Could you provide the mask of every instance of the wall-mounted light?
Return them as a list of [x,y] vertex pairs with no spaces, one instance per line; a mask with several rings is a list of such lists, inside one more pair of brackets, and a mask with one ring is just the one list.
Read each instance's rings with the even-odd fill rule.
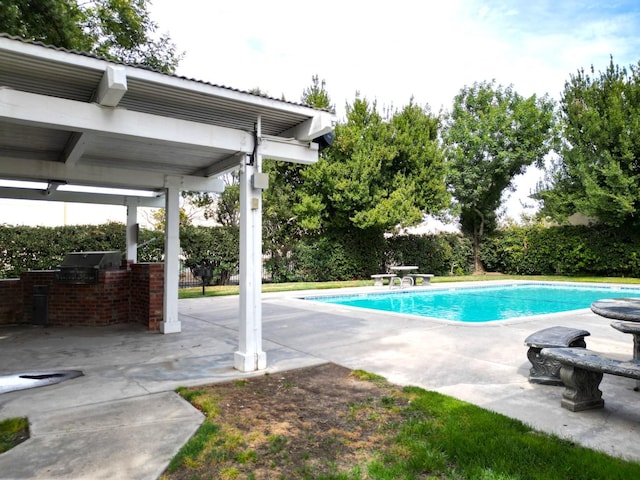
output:
[[313,139],[313,142],[318,144],[319,146],[319,151],[322,151],[333,144],[335,137],[335,133],[332,131]]
[[141,190],[131,189],[115,188],[101,187],[82,185],[66,184],[59,187],[58,190],[62,191],[80,193],[90,193],[110,195],[118,195],[127,196],[146,197],[151,198],[159,196],[158,192],[150,190]]
[[0,179],[0,187],[13,188],[23,189],[42,190],[46,190],[48,186],[47,182],[21,181],[4,179]]

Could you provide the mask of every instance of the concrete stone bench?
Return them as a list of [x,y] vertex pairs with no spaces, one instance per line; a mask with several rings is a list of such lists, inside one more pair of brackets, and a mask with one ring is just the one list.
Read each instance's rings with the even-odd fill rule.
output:
[[541,355],[545,358],[559,362],[561,366],[560,376],[565,385],[565,389],[561,403],[562,407],[574,412],[604,407],[604,402],[599,386],[604,373],[640,380],[640,361],[634,359],[626,360],[621,360],[582,348],[542,348]]
[[431,278],[435,277],[434,276],[433,274],[428,274],[412,273],[407,275],[412,278],[415,284],[417,284],[416,280],[421,278],[422,282],[422,285],[430,285]]
[[375,274],[370,276],[372,277],[370,278],[374,279],[374,286],[383,286],[384,284],[384,279],[387,278],[389,279],[389,284],[393,283],[392,282],[392,279],[397,276],[394,274]]
[[586,348],[584,337],[590,335],[589,331],[561,326],[555,326],[534,332],[525,339],[525,343],[529,348],[527,352],[527,356],[532,366],[530,370],[529,378],[529,382],[534,383],[552,385],[563,385],[560,375],[560,364],[556,361],[544,358],[539,354],[543,348],[558,347],[579,347]]
[[[615,329],[623,333],[630,334],[633,336],[633,359],[640,360],[640,322],[611,321],[611,326]],[[636,386],[633,390],[640,391],[640,381],[636,381]]]

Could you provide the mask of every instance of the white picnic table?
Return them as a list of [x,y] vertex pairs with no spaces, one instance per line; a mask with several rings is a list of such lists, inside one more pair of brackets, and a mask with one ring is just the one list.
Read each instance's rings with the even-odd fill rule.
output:
[[[399,275],[395,278],[401,278],[400,286],[404,285],[405,281],[409,286],[414,286],[414,278],[408,273],[418,269],[418,266],[408,266],[402,265],[400,266],[390,266],[389,270],[396,272],[399,274],[403,274],[402,277]],[[394,278],[390,278],[390,287],[394,287]]]
[[420,267],[417,266],[392,266],[388,268],[393,271],[404,272],[409,272],[415,270],[416,270]]
[[411,286],[415,285],[416,279],[422,279],[422,285],[429,285],[431,278],[435,275],[431,274],[427,274],[411,273],[420,268],[418,266],[410,265],[401,265],[397,266],[390,266],[389,270],[394,273],[390,273],[371,275],[374,280],[374,286],[383,286],[384,279],[388,278],[390,287],[398,286],[402,287],[406,285]]

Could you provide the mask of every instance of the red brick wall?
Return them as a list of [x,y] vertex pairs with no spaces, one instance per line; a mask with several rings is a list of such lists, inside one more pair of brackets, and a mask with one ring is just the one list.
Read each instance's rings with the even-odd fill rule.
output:
[[0,324],[34,323],[34,286],[43,286],[47,290],[47,325],[68,325],[105,326],[119,323],[136,322],[146,324],[150,330],[158,330],[163,317],[163,289],[164,264],[134,264],[128,269],[100,271],[98,284],[80,285],[56,283],[54,271],[31,271],[23,273],[20,279],[0,280]]
[[0,279],[0,324],[14,324],[22,322],[23,303],[22,288],[22,284],[19,279]]
[[33,287],[37,285],[48,286],[48,314],[47,325],[69,325],[102,326],[128,322],[128,306],[129,272],[124,270],[99,271],[99,282],[95,284],[82,285],[55,283],[55,273],[51,271],[27,272],[22,275],[23,289],[24,319],[25,323],[33,323]]
[[164,272],[164,265],[156,263],[140,263],[131,265],[131,284],[132,286],[130,300],[130,321],[146,324],[151,331],[159,330],[160,323],[163,319]]

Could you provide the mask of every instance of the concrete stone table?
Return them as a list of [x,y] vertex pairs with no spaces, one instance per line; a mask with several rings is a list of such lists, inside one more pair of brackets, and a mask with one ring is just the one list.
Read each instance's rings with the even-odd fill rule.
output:
[[[407,266],[401,265],[403,266],[392,266],[388,269],[395,272],[404,273],[401,280],[401,286],[404,285],[405,281],[411,286],[414,285],[414,278],[406,274],[411,271],[418,270],[419,266]],[[393,277],[390,282],[390,286],[393,286]]]
[[[595,313],[606,318],[616,320],[611,323],[612,327],[619,331],[633,335],[634,342],[633,353],[633,358],[640,361],[640,298],[615,298],[601,300],[594,302],[591,306],[591,310]],[[640,381],[636,381],[635,391],[640,391]]]
[[620,320],[630,322],[640,322],[640,298],[615,298],[596,301],[591,306],[591,310],[595,313],[604,317],[616,320]]

